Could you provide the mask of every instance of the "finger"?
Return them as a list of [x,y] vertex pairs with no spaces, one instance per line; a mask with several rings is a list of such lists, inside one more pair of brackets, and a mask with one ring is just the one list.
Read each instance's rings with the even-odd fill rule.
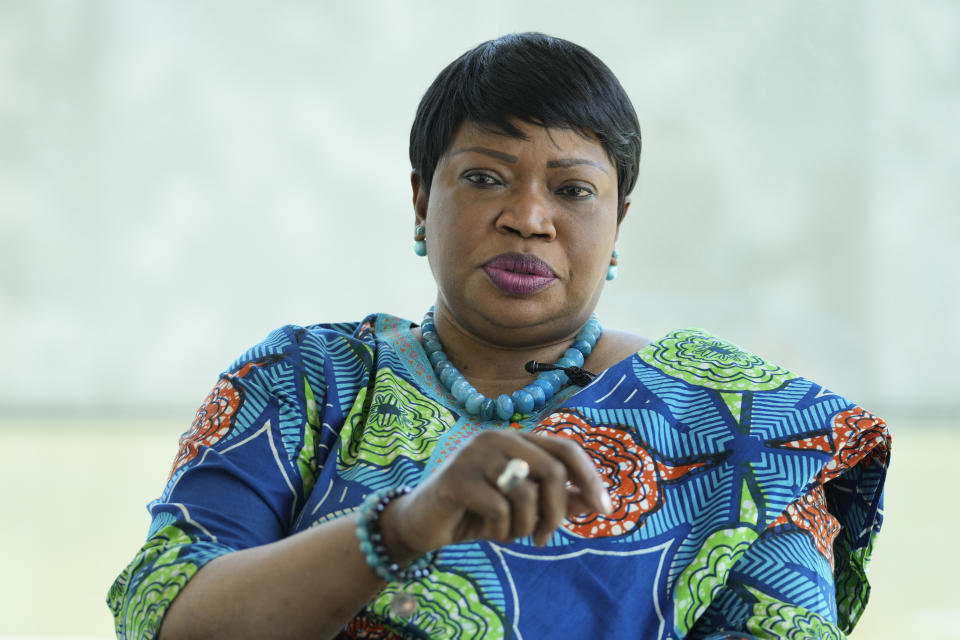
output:
[[596,509],[577,487],[571,487],[567,489],[567,508],[566,517],[582,516],[596,512]]
[[424,526],[435,528],[450,528],[448,544],[477,539],[507,539],[510,533],[511,507],[509,499],[487,481],[482,469],[474,465],[448,469],[446,473],[430,478],[431,495],[425,495]]
[[[546,540],[562,521],[566,514],[567,507],[566,484],[569,478],[568,470],[563,463],[543,447],[534,439],[526,438],[516,432],[494,432],[500,434],[495,443],[492,437],[488,438],[506,458],[518,458],[526,461],[530,469],[529,478],[539,487],[536,502],[537,510],[532,512],[537,516],[537,523],[534,530],[534,536],[538,544]],[[486,475],[493,485],[507,463],[500,460],[499,456],[491,456]]]
[[547,434],[534,435],[530,434],[521,434],[535,442],[551,454],[564,465],[571,479],[580,489],[583,498],[588,501],[594,511],[602,513],[609,513],[612,509],[612,504],[604,483],[603,479],[589,456],[580,445],[568,439]]
[[474,523],[475,530],[471,532],[466,532],[473,539],[479,538],[497,540],[510,540],[513,507],[509,498],[495,487],[489,485],[483,477],[477,477],[474,483],[457,488],[457,499],[464,508],[479,518]]
[[514,539],[529,535],[533,533],[540,518],[538,510],[538,497],[539,489],[537,485],[529,480],[523,480],[506,495],[511,504],[510,521],[510,538]]

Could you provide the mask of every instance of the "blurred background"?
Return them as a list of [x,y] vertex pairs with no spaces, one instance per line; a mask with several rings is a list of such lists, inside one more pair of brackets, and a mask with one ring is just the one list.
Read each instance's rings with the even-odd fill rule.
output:
[[407,137],[419,98],[441,67],[478,42],[512,31],[539,30],[586,45],[614,70],[635,103],[645,136],[640,180],[618,242],[621,276],[607,288],[598,310],[604,324],[658,337],[674,327],[703,326],[861,403],[890,422],[895,440],[884,531],[871,573],[873,601],[853,638],[960,638],[953,531],[960,518],[937,498],[957,487],[951,452],[960,448],[960,401],[955,372],[960,356],[960,187],[960,6],[953,0],[810,2],[501,1],[473,4],[408,1],[307,2],[0,0],[0,413],[0,542],[5,552],[0,590],[0,637],[111,637],[113,624],[103,600],[110,583],[141,544],[149,524],[144,505],[161,491],[180,436],[222,368],[280,324],[351,321],[380,310],[418,320],[434,298],[427,262],[413,256]]

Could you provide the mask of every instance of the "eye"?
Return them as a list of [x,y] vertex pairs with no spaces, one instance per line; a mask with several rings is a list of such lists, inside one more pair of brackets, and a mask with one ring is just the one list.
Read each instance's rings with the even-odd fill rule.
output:
[[484,172],[469,172],[462,177],[466,181],[474,185],[482,187],[488,187],[500,185],[501,183],[498,177]]
[[573,199],[586,199],[594,196],[593,190],[586,186],[578,184],[574,184],[572,185],[565,185],[558,190],[559,194],[565,197]]

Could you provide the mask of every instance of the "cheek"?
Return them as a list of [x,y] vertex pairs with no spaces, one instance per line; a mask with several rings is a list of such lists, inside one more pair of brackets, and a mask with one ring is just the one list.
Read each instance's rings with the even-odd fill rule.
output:
[[612,256],[616,234],[616,227],[615,220],[610,222],[596,218],[585,218],[581,221],[577,221],[565,230],[570,238],[569,246],[579,262],[607,264]]
[[612,250],[605,242],[591,241],[577,243],[569,248],[571,284],[575,287],[592,289],[597,283],[605,278],[612,254]]
[[437,207],[428,213],[427,240],[427,255],[436,280],[459,280],[462,276],[463,270],[468,269],[472,261],[471,252],[474,246],[470,241],[477,236],[474,231],[464,228],[463,220],[452,209]]
[[456,236],[452,212],[456,211],[450,207],[449,197],[436,192],[432,195],[428,206],[426,218],[426,238],[428,249],[428,255],[436,256],[447,249]]
[[[427,216],[427,236],[433,235],[433,241],[446,253],[452,253],[462,256],[478,245],[488,224],[489,217],[486,209],[473,200],[448,196],[431,204]],[[429,236],[427,242],[429,251],[431,244]]]

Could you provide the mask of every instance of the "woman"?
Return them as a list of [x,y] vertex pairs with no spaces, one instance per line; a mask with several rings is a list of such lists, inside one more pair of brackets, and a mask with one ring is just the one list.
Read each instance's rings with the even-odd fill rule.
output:
[[[420,637],[441,638],[634,637],[840,637],[856,623],[869,593],[863,570],[880,520],[881,489],[888,461],[889,439],[883,422],[841,397],[702,331],[675,331],[654,343],[631,333],[603,329],[591,316],[606,280],[616,277],[616,241],[636,178],[641,140],[634,110],[610,69],[580,46],[538,34],[521,34],[481,44],[443,70],[422,100],[410,137],[416,253],[427,257],[438,287],[435,305],[420,326],[382,313],[357,323],[280,328],[235,362],[216,385],[185,436],[163,495],[150,505],[153,521],[146,544],[114,584],[108,598],[121,637]],[[538,362],[557,364],[535,376]]]

